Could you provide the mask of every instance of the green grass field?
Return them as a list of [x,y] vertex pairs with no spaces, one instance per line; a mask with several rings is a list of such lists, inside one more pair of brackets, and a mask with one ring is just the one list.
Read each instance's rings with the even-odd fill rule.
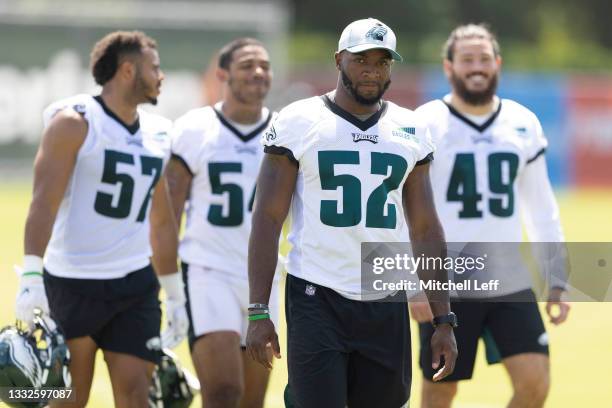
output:
[[[612,303],[574,303],[568,322],[558,328],[548,325],[551,347],[552,373],[552,388],[546,407],[557,408],[572,408],[576,407],[605,408],[612,406],[611,368],[610,348],[612,344]],[[0,212],[1,216],[0,245],[0,303],[0,326],[11,323],[14,318],[14,300],[17,284],[17,279],[12,266],[21,262],[24,222],[30,198],[30,184],[16,182],[11,184],[0,184]],[[612,191],[584,191],[580,192],[562,192],[558,194],[567,241],[601,241],[612,242],[612,229],[608,228],[612,203]],[[504,407],[512,392],[502,366],[487,367],[482,352],[479,357],[473,381],[461,385],[455,407],[462,408]],[[89,407],[99,408],[112,406],[112,394],[105,366],[99,354]],[[282,394],[287,377],[286,360],[276,361],[265,407],[283,407]],[[419,407],[420,374],[414,357],[413,359],[413,394],[411,407]],[[177,352],[186,367],[192,368],[187,347],[184,342]],[[417,354],[416,328],[413,326],[413,357]],[[281,350],[285,351],[283,322],[279,330],[282,339]],[[199,406],[199,398],[192,406]]]

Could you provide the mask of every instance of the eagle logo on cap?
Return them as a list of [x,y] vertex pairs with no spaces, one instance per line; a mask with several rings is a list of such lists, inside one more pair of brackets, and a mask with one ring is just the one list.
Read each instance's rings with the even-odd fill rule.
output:
[[366,38],[370,38],[377,41],[384,41],[384,37],[387,33],[387,29],[383,26],[381,24],[377,24],[376,26],[372,28],[367,32],[365,36]]

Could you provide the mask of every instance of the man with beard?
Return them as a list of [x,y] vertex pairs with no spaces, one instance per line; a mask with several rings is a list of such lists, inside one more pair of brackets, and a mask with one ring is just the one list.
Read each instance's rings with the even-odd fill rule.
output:
[[[78,95],[53,103],[44,113],[45,130],[34,164],[34,191],[25,228],[25,254],[16,306],[17,318],[29,324],[32,320],[34,307],[47,311],[64,332],[71,357],[70,370],[76,401],[51,406],[85,407],[92,382],[97,349],[101,349],[108,367],[116,407],[146,407],[152,372],[160,356],[161,343],[170,347],[177,345],[186,334],[188,321],[184,305],[185,299],[176,261],[177,244],[176,227],[162,171],[170,156],[170,120],[137,109],[143,103],[156,104],[163,78],[156,42],[141,32],[114,32],[101,39],[91,52],[91,66],[94,79],[103,88],[100,96]],[[161,311],[158,298],[159,282],[166,292],[166,311],[169,327],[160,340]]]
[[[262,407],[270,372],[252,361],[241,348],[245,346],[248,313],[247,244],[250,231],[256,177],[263,155],[259,140],[274,114],[262,104],[270,88],[272,74],[268,52],[260,41],[249,38],[239,38],[220,49],[216,76],[223,84],[223,99],[215,105],[192,110],[176,121],[173,133],[172,159],[167,172],[176,219],[180,222],[186,200],[186,229],[179,250],[187,293],[190,322],[189,339],[193,362],[203,389],[203,407]],[[275,323],[278,315],[276,284],[274,287],[269,311]]]
[[[399,407],[408,405],[411,376],[410,337],[406,296],[403,291],[369,290],[361,287],[361,244],[367,242],[406,241],[409,232],[414,251],[437,257],[443,253],[444,237],[433,203],[428,173],[433,147],[427,130],[414,113],[381,98],[390,83],[391,64],[402,57],[395,51],[396,38],[392,30],[378,20],[371,18],[352,22],[341,34],[334,62],[339,72],[336,89],[327,94],[298,101],[283,109],[264,136],[265,154],[258,178],[249,251],[250,312],[247,345],[250,355],[264,367],[271,367],[268,345],[280,359],[280,349],[274,323],[268,317],[268,305],[277,258],[279,235],[290,208],[292,217],[289,239],[293,246],[288,256],[286,292],[286,306],[289,384],[293,402],[298,407]],[[438,324],[432,339],[432,363],[437,370],[436,381],[451,373],[457,353],[452,328],[456,322],[447,301],[431,303]],[[441,270],[420,272],[424,280],[441,279]],[[425,241],[438,244],[428,248],[422,245]]]
[[[452,89],[451,94],[416,109],[426,120],[436,147],[437,160],[430,166],[435,202],[448,242],[521,242],[523,224],[531,242],[563,242],[563,236],[559,219],[559,212],[548,178],[544,154],[547,144],[540,123],[534,114],[514,101],[497,97],[496,90],[501,64],[499,46],[493,34],[485,26],[471,24],[456,28],[450,35],[443,50],[444,70]],[[506,266],[496,259],[488,259],[489,263],[497,265],[486,273],[498,274],[504,283],[497,292],[484,295],[477,292],[466,294],[471,302],[450,302],[462,325],[455,332],[460,353],[454,373],[440,382],[431,382],[434,372],[428,362],[432,353],[429,343],[433,330],[430,323],[431,311],[426,303],[411,303],[412,316],[420,323],[421,352],[420,364],[424,374],[422,408],[449,408],[457,391],[457,381],[471,379],[479,337],[484,338],[490,362],[501,359],[511,379],[514,391],[509,407],[542,407],[549,389],[549,365],[547,336],[531,286],[531,279],[521,279],[530,273],[516,258]],[[567,318],[569,305],[560,301],[564,282],[553,281],[546,310],[553,324],[560,324]],[[485,303],[482,297],[493,295]]]

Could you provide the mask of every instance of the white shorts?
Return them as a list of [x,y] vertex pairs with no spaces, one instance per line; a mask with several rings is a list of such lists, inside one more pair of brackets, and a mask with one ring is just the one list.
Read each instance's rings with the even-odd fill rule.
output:
[[[247,279],[232,276],[225,272],[202,266],[190,264],[183,264],[183,274],[188,296],[188,311],[190,320],[189,339],[190,349],[196,340],[206,334],[221,331],[233,331],[239,334],[242,346],[245,346],[248,322],[249,288]],[[278,331],[279,304],[278,281],[276,278],[273,284],[269,304],[271,319]]]

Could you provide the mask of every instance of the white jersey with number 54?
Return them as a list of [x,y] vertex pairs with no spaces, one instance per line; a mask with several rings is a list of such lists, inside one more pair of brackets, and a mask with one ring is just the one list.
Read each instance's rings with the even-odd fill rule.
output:
[[247,275],[247,253],[256,180],[263,153],[259,140],[262,133],[272,118],[272,113],[266,108],[262,109],[260,124],[250,125],[251,130],[244,134],[221,114],[222,105],[218,104],[214,107],[204,107],[189,111],[175,122],[173,131],[172,156],[183,163],[193,177],[186,209],[187,214],[185,233],[180,244],[179,253],[182,261],[222,271],[227,274],[246,279]]

